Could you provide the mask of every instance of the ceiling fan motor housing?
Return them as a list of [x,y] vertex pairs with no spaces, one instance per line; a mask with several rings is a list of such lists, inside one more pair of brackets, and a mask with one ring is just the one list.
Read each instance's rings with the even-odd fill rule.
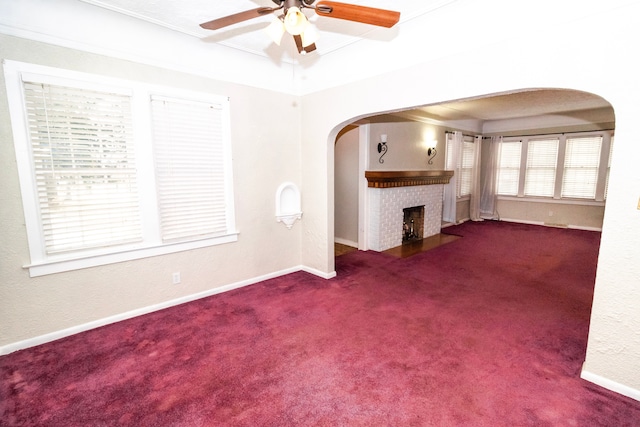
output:
[[286,2],[288,5],[288,7],[301,5],[310,6],[317,0],[295,0],[291,1],[283,0],[272,0],[276,5],[281,6]]

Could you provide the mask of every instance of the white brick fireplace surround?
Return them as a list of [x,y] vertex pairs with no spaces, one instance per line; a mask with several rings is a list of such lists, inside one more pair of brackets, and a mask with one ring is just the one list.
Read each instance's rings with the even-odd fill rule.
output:
[[368,212],[369,222],[368,245],[370,250],[381,251],[402,245],[403,216],[403,209],[418,206],[425,206],[423,239],[440,233],[441,229],[444,184],[448,183],[452,173],[448,171],[424,171],[420,176],[418,171],[409,171],[405,172],[368,172],[364,175],[368,178]]

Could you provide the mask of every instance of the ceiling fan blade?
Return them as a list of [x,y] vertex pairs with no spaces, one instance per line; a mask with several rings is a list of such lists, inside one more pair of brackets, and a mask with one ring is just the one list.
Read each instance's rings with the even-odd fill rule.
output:
[[255,9],[245,11],[230,15],[200,24],[202,28],[210,30],[215,30],[241,22],[251,19],[256,18],[280,9],[282,8],[259,7]]
[[309,53],[317,49],[315,43],[313,43],[305,47],[303,45],[302,37],[299,35],[293,35],[294,40],[299,53],[304,54]]
[[399,22],[400,12],[343,3],[330,1],[321,1],[316,5],[315,10],[318,15],[347,20],[369,24],[389,28]]

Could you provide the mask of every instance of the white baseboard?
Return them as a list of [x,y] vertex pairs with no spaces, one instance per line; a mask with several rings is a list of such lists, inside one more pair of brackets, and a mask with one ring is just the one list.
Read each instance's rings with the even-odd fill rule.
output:
[[517,223],[532,225],[548,226],[549,227],[564,228],[580,230],[591,231],[602,231],[602,229],[597,227],[593,227],[581,226],[569,224],[559,224],[547,223],[540,221],[530,221],[518,219],[506,218],[500,218],[499,221]]
[[635,389],[631,387],[624,385],[612,380],[603,377],[588,371],[582,370],[580,376],[583,379],[590,382],[617,393],[626,396],[635,400],[640,401],[640,390]]
[[337,243],[345,245],[352,247],[358,248],[358,242],[351,241],[347,239],[337,238],[339,237],[334,237],[334,241]]
[[325,279],[329,279],[336,276],[336,272],[324,273],[318,270],[302,265],[237,282],[201,292],[126,312],[68,328],[9,344],[0,347],[0,356],[9,354],[16,351],[43,344],[93,329],[122,321],[171,307],[232,290],[254,284],[267,280],[300,271],[304,271]]

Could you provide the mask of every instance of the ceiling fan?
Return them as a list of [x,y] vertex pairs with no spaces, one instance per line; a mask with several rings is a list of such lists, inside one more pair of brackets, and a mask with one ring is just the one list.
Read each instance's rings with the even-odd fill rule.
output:
[[317,15],[374,25],[389,28],[396,24],[400,17],[400,12],[331,1],[320,1],[315,4],[317,0],[271,0],[278,6],[274,7],[260,7],[230,15],[200,24],[203,29],[215,30],[251,19],[267,15],[273,12],[281,11],[284,13],[273,15],[272,23],[265,30],[278,46],[285,31],[292,35],[299,53],[303,54],[314,51],[317,38],[315,31],[302,11],[306,9],[313,9]]

